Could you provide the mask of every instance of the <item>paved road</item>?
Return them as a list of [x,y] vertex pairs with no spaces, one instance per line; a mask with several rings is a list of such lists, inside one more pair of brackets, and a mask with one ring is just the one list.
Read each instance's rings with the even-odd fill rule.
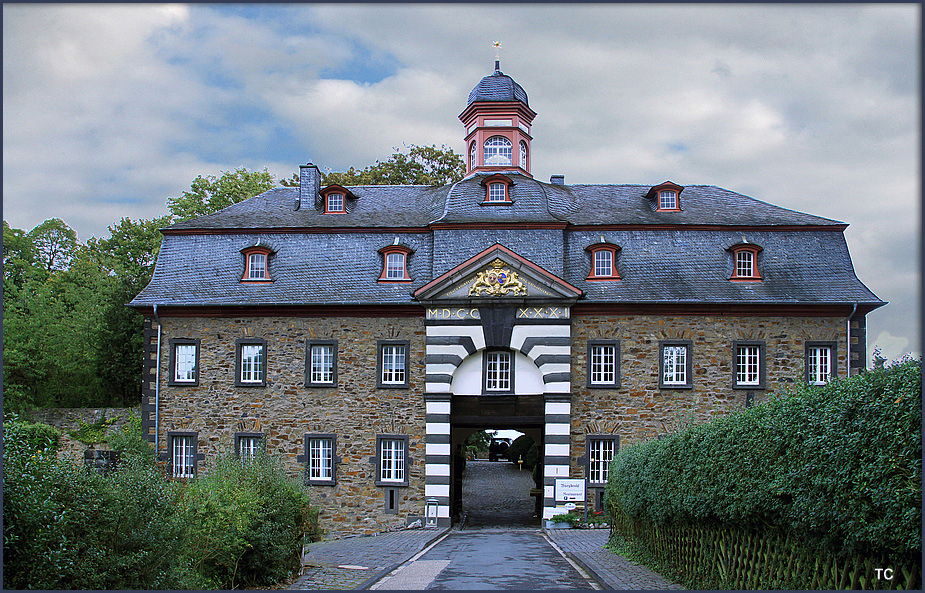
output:
[[536,590],[547,589],[591,590],[597,587],[557,551],[538,529],[499,529],[495,530],[453,531],[435,544],[417,559],[403,566],[374,585],[371,589],[410,590],[463,590],[480,589],[503,590]]
[[540,519],[535,516],[535,499],[528,494],[533,485],[532,470],[516,468],[511,462],[502,460],[494,462],[484,461],[467,461],[463,482],[463,511],[465,518],[462,528],[469,529],[506,526],[511,527],[541,527]]

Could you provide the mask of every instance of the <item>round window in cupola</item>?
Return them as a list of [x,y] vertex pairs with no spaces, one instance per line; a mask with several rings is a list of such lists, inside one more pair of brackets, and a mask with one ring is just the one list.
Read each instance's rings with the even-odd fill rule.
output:
[[484,144],[484,164],[488,166],[510,166],[512,163],[512,144],[510,140],[502,136],[491,136]]

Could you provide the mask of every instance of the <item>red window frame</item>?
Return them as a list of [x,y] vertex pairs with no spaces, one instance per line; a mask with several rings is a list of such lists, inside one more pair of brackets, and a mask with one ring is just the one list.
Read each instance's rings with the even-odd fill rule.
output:
[[[617,256],[620,247],[612,244],[596,244],[590,246],[586,249],[590,255],[590,270],[586,280],[591,281],[606,281],[621,280],[616,266]],[[596,263],[598,252],[609,252],[611,257],[611,275],[598,275]]]
[[[681,200],[680,195],[684,187],[669,181],[666,181],[658,185],[654,186],[647,192],[646,197],[654,200],[656,211],[663,212],[681,212]],[[661,197],[661,192],[674,192],[674,208],[662,208]]]
[[[333,184],[319,191],[322,198],[323,214],[347,214],[347,202],[348,198],[356,198],[345,188],[337,184]],[[341,209],[337,210],[330,209],[331,199],[334,196],[340,196],[340,201]]]
[[[729,249],[732,254],[733,262],[732,274],[729,280],[740,282],[753,282],[762,281],[763,279],[758,268],[758,254],[762,251],[761,247],[754,245],[743,246],[742,244]],[[751,256],[751,263],[752,275],[740,275],[739,270],[739,254],[748,252]]]
[[[240,282],[253,283],[268,283],[273,281],[269,269],[270,257],[274,252],[266,247],[256,246],[242,250],[244,258],[244,271]],[[257,255],[264,255],[264,277],[251,277],[252,256]]]
[[[383,255],[382,264],[382,270],[377,282],[382,283],[407,283],[412,281],[408,269],[409,260],[412,250],[407,247],[399,245],[394,245],[378,250]],[[389,255],[400,254],[403,256],[403,262],[402,277],[398,278],[392,277],[388,277],[388,265]]]
[[[496,174],[486,178],[481,182],[485,187],[485,195],[482,204],[485,205],[509,205],[513,203],[510,196],[510,187],[513,183],[511,179],[504,175]],[[500,184],[504,186],[504,200],[488,200],[492,184]]]

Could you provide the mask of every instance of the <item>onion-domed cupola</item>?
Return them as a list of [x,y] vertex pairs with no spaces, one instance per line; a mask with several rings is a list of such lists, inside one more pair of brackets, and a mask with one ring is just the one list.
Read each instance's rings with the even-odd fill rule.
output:
[[474,172],[516,171],[531,177],[531,126],[536,113],[530,109],[526,92],[517,82],[500,71],[500,62],[496,60],[494,73],[483,78],[469,94],[467,108],[458,116],[466,129],[466,149],[467,175]]

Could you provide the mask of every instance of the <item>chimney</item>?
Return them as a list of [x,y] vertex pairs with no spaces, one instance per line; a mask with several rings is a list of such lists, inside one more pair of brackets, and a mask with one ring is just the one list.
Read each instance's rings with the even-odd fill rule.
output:
[[550,183],[553,184],[560,185],[564,185],[564,180],[565,176],[563,175],[552,175],[550,178]]
[[300,205],[311,208],[315,207],[315,201],[321,188],[321,176],[319,168],[310,162],[308,164],[300,165],[300,188],[299,197]]

